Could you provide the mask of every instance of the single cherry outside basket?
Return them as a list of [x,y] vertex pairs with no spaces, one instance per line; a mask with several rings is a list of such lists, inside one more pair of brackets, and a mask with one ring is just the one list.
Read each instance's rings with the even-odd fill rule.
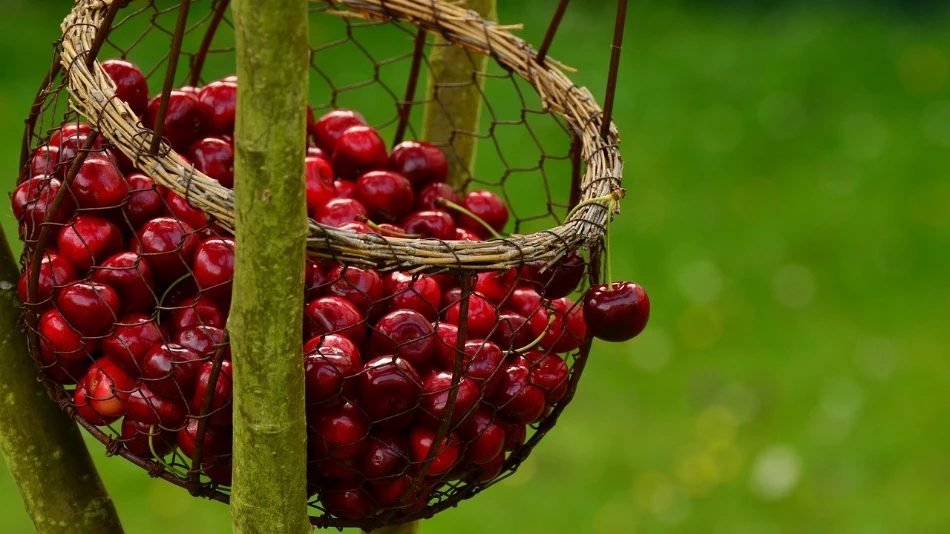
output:
[[[560,1],[540,52],[513,34],[518,28],[488,21],[462,6],[437,0],[334,0],[312,3],[308,197],[310,220],[304,337],[308,411],[308,484],[312,521],[316,526],[374,528],[433,516],[512,474],[555,423],[575,393],[590,347],[578,301],[588,284],[599,283],[605,227],[622,193],[619,136],[609,120],[625,2],[620,2],[605,114],[589,92],[570,81],[572,70],[546,55],[568,2]],[[25,245],[20,290],[32,353],[55,400],[113,454],[197,495],[228,503],[231,465],[231,370],[226,328],[233,266],[233,122],[215,106],[234,98],[234,41],[227,0],[134,1],[78,0],[63,23],[63,36],[27,121],[19,185],[12,200]],[[382,159],[348,157],[340,141],[357,129],[386,143]],[[482,99],[480,120],[466,122],[448,113],[459,97]],[[390,185],[397,172],[401,203],[370,192],[366,175]],[[137,64],[149,90],[129,93],[128,68],[116,58]],[[470,65],[463,79],[445,64]],[[334,119],[355,127],[334,132]]]

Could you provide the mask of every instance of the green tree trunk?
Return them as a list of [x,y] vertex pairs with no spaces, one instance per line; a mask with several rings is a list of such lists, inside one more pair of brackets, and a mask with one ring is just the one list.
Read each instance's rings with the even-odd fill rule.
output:
[[[430,69],[427,83],[426,104],[424,111],[423,138],[437,144],[449,143],[452,148],[447,150],[449,173],[448,183],[458,190],[464,190],[471,178],[474,167],[478,138],[461,132],[478,133],[482,105],[481,92],[484,86],[484,78],[476,73],[486,71],[488,56],[477,54],[457,46],[435,46],[429,56]],[[488,20],[497,21],[496,0],[467,0],[465,7],[475,11]]]
[[236,43],[237,74],[240,81],[235,132],[235,176],[236,256],[233,301],[228,326],[233,353],[234,393],[234,467],[231,506],[233,529],[236,534],[295,534],[312,532],[306,506],[306,442],[302,328],[307,224],[304,169],[306,114],[308,86],[308,33],[307,0],[234,0],[232,4]]
[[18,486],[28,512],[39,534],[59,534],[65,532],[80,534],[119,534],[123,532],[116,510],[97,473],[77,427],[49,397],[43,385],[37,381],[38,371],[28,352],[25,336],[19,327],[20,302],[16,292],[19,271],[4,233],[0,228],[0,378],[0,448]]

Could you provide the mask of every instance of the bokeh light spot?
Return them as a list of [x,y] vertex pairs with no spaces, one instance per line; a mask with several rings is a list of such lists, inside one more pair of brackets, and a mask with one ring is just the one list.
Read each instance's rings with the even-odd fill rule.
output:
[[665,369],[672,357],[672,342],[668,333],[660,327],[651,325],[629,343],[629,349],[630,358],[634,365],[647,372],[655,373]]
[[779,500],[787,496],[797,485],[800,479],[802,469],[800,457],[796,451],[788,445],[776,444],[765,449],[758,454],[753,464],[750,481],[750,487],[755,494],[765,500]]
[[708,259],[701,259],[685,265],[680,269],[678,280],[679,286],[682,292],[689,300],[701,304],[708,304],[714,301],[722,291],[723,285],[723,275],[715,263]]

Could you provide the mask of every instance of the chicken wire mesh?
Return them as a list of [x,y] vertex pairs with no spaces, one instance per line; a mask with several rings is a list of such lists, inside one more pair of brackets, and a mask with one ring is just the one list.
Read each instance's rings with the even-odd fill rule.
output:
[[[574,395],[591,344],[575,296],[599,279],[601,239],[611,207],[599,197],[621,190],[617,136],[586,91],[573,85],[558,93],[565,68],[476,14],[439,2],[343,1],[311,4],[311,83],[307,189],[311,229],[303,327],[308,410],[308,490],[314,525],[371,527],[431,516],[514,473]],[[197,495],[228,502],[231,465],[231,364],[226,332],[235,246],[232,234],[234,44],[227,0],[109,2],[77,1],[27,122],[19,184],[12,199],[25,247],[19,288],[31,349],[54,398],[112,454],[117,454]],[[424,115],[446,111],[445,96],[462,89],[482,96],[482,117],[474,131],[451,127],[449,137],[422,144]],[[434,58],[451,47],[475,69],[468,80],[439,80]],[[342,123],[385,145],[380,157],[347,157]],[[478,145],[477,165],[468,169],[460,149],[468,143]],[[493,58],[479,71],[481,53]],[[568,2],[560,2],[553,29]]]

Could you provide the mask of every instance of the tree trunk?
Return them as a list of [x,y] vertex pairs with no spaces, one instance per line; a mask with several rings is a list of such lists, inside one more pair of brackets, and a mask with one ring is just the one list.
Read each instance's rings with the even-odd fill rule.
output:
[[306,114],[309,68],[307,0],[233,0],[233,6],[239,86],[235,135],[235,179],[236,249],[233,301],[228,327],[233,353],[234,395],[234,446],[231,512],[234,534],[295,534],[312,532],[306,506],[306,440],[302,329],[307,222],[304,169]]
[[97,473],[77,427],[49,397],[45,387],[37,381],[38,371],[28,352],[25,336],[20,329],[20,302],[16,292],[19,270],[2,229],[0,229],[0,378],[0,448],[18,486],[28,512],[39,534],[70,532],[78,534],[119,534],[123,532],[116,510]]
[[[449,184],[459,191],[463,191],[471,179],[474,167],[478,138],[467,133],[478,133],[482,105],[481,92],[484,86],[484,78],[476,73],[486,71],[488,56],[477,54],[457,46],[435,46],[429,56],[429,72],[424,113],[423,138],[436,144],[450,144],[451,148],[446,150],[449,169]],[[465,7],[475,11],[488,20],[497,21],[496,0],[467,0]]]

